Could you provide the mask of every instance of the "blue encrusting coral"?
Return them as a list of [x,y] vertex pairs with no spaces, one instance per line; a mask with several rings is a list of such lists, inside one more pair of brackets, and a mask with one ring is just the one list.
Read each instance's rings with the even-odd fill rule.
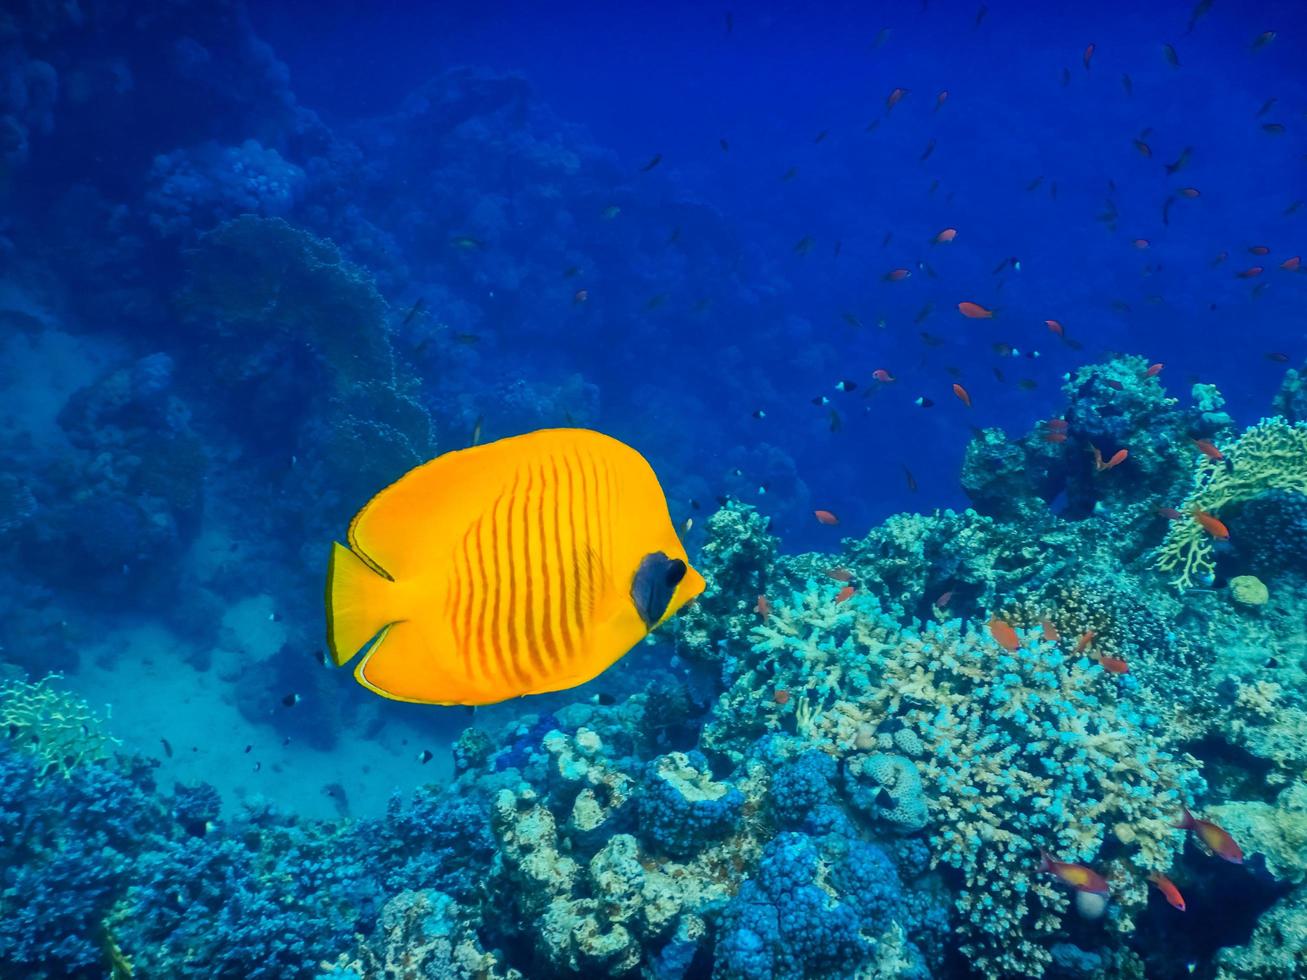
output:
[[[1307,973],[1307,363],[1299,323],[1305,294],[1303,12],[1295,4],[1012,5],[926,3],[874,10],[626,8],[318,4],[193,0],[157,5],[17,1],[0,10],[0,971],[3,979],[200,978],[223,980],[683,980],[1007,978],[1283,980]],[[321,583],[328,547],[372,495],[431,457],[512,434],[561,425],[608,431],[649,458],[704,593],[590,684],[468,711],[382,701],[326,666]]]

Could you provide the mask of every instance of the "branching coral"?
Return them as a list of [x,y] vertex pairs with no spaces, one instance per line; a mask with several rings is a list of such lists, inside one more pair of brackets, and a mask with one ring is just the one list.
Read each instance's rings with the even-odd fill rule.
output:
[[1280,490],[1301,494],[1307,493],[1307,422],[1289,423],[1281,418],[1265,419],[1247,430],[1229,447],[1220,447],[1225,458],[1218,460],[1204,454],[1198,454],[1192,490],[1181,508],[1184,518],[1172,522],[1165,539],[1157,550],[1156,561],[1158,569],[1175,575],[1171,583],[1180,588],[1187,588],[1199,581],[1210,582],[1216,568],[1211,534],[1193,515],[1198,510],[1217,517],[1227,505],[1250,500],[1270,491]]
[[1170,823],[1181,800],[1202,787],[1192,760],[1177,758],[1162,749],[1150,721],[1131,706],[1120,681],[1086,659],[1072,660],[1054,644],[1028,638],[1012,651],[954,621],[908,635],[886,660],[884,680],[867,707],[918,732],[927,755],[917,763],[929,794],[934,858],[961,870],[967,883],[958,906],[965,916],[966,954],[990,977],[1014,971],[1037,976],[1049,959],[1045,941],[1055,933],[1066,906],[1065,895],[1035,875],[1039,846],[1073,861],[1094,860],[1109,829],[1128,852],[1112,864],[1117,929],[1129,930],[1131,913],[1143,903],[1142,875],[1169,867],[1176,837]]

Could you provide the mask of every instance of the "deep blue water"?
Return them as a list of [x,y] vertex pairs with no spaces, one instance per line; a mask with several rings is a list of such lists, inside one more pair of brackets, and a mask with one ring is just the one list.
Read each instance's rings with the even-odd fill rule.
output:
[[[207,807],[172,796],[174,784],[212,783],[228,814],[269,799],[290,821],[375,819],[387,881],[265,975],[294,977],[372,928],[382,902],[405,888],[438,887],[465,906],[489,864],[464,867],[448,854],[495,852],[482,804],[520,767],[538,787],[542,739],[570,702],[627,697],[649,682],[677,689],[666,725],[618,737],[630,779],[652,778],[656,752],[706,750],[692,762],[721,780],[740,762],[703,741],[710,704],[731,682],[681,662],[681,633],[635,653],[582,691],[470,711],[382,702],[323,665],[322,582],[328,548],[371,495],[431,455],[551,426],[595,427],[639,449],[657,472],[692,565],[714,552],[709,516],[730,501],[756,506],[784,554],[837,551],[895,514],[970,506],[960,475],[968,445],[983,427],[1020,437],[1067,410],[1070,373],[1120,354],[1142,355],[1190,420],[1195,383],[1216,385],[1239,426],[1220,430],[1221,445],[1267,414],[1288,370],[1307,359],[1307,70],[1307,5],[1296,3],[949,2],[716,4],[217,2],[47,5],[29,0],[0,11],[0,548],[0,677],[38,679],[51,672],[100,712],[128,755],[157,760],[156,787],[119,773],[126,814],[108,837],[135,840],[134,820],[209,822]],[[99,895],[86,912],[57,890],[44,898],[63,928],[0,929],[0,976],[92,976],[123,894],[70,875],[69,893]],[[782,870],[811,859],[873,874],[875,837],[840,825],[821,845],[760,839],[747,860]],[[725,948],[658,936],[631,976],[751,976]],[[496,739],[479,790],[386,807],[389,795],[454,778],[453,744],[468,723]],[[1150,918],[1143,931],[1152,977],[1215,969],[1196,928],[1167,959],[1168,926]],[[210,912],[246,885],[183,867],[208,858],[152,851],[103,873],[120,884],[132,863],[211,883]],[[1218,614],[1173,607],[1164,582],[1130,565],[1168,643]],[[481,926],[480,939],[529,975],[592,975],[526,955],[531,939]],[[968,976],[957,955],[929,952],[945,927],[917,911],[902,920],[937,976]],[[1262,651],[1303,627],[1292,603],[1229,634]],[[1102,532],[1122,553],[1098,558],[1110,578],[1165,533],[1136,523]],[[1243,945],[1259,913],[1289,886],[1247,884],[1226,945]],[[289,867],[357,883],[339,856],[360,846],[352,837],[311,859],[276,851]],[[905,891],[930,896],[919,853],[892,852]],[[927,586],[978,603],[979,585],[935,567]],[[713,622],[754,615],[758,568]],[[14,795],[32,807],[77,809],[48,787]],[[722,936],[745,914],[725,900],[705,916]],[[146,976],[199,975],[137,951]],[[704,826],[739,820],[734,783]],[[1231,754],[1203,759],[1213,785],[1230,785]],[[839,832],[859,837],[857,860],[822,851]],[[748,750],[771,769],[798,763],[779,750]],[[1070,440],[1068,470],[1088,467],[1089,444]],[[189,939],[139,926],[156,951]],[[1245,571],[1223,550],[1213,586]],[[915,595],[898,613],[924,617],[936,595]],[[213,976],[253,976],[239,956],[216,967]],[[92,808],[69,837],[112,824]],[[384,863],[408,847],[429,849],[399,870]],[[38,905],[12,878],[0,900]],[[275,933],[289,928],[266,908],[248,913]],[[1126,432],[1166,442],[1142,414]],[[940,898],[884,901],[947,911]],[[965,608],[957,615],[980,624],[996,609]],[[422,827],[455,827],[428,848]],[[959,303],[980,304],[992,318],[963,317]],[[1062,937],[1091,950],[1083,924]],[[1209,899],[1229,882],[1200,878]]]

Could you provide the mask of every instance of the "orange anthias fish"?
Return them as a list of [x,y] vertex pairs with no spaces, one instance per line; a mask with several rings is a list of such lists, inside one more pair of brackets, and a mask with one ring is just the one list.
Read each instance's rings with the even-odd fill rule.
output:
[[947,608],[953,596],[953,590],[948,590],[937,597],[933,604],[937,609],[942,610]]
[[1215,461],[1223,461],[1225,458],[1223,454],[1210,440],[1201,439],[1192,440],[1194,445],[1204,456]]
[[979,319],[986,319],[994,317],[994,312],[976,303],[969,301],[964,301],[959,303],[957,308],[962,315],[968,318]]
[[901,281],[911,277],[911,271],[906,268],[895,268],[886,273],[882,278],[886,281]]
[[1231,538],[1229,531],[1225,524],[1214,516],[1196,507],[1192,512],[1195,520],[1214,538],[1221,541],[1227,541]]
[[1164,368],[1164,364],[1160,362],[1152,364],[1148,367],[1143,376],[1147,378],[1158,376]]
[[326,590],[327,646],[338,667],[365,650],[354,676],[366,688],[385,697],[410,703],[484,705],[522,696],[572,688],[599,675],[705,589],[704,578],[689,565],[655,473],[640,452],[606,435],[581,428],[542,430],[444,454],[413,469],[374,496],[353,519],[347,533],[348,546],[333,544],[328,564]]
[[1280,264],[1280,268],[1287,271],[1295,271],[1299,269],[1301,264],[1301,258],[1298,256],[1292,256]]
[[764,595],[759,595],[753,611],[759,614],[764,624],[768,622],[772,609],[770,602]]
[[1020,639],[1013,627],[994,616],[987,624],[990,634],[999,645],[1009,651],[1015,651],[1021,647]]
[[1228,832],[1213,822],[1194,818],[1187,809],[1183,809],[1181,821],[1174,825],[1179,829],[1193,832],[1214,854],[1231,863],[1242,863],[1244,853]]
[[1085,631],[1078,640],[1075,650],[1077,654],[1082,653],[1088,648],[1093,641],[1096,634],[1094,630],[1090,629]]
[[782,706],[789,702],[790,696],[790,692],[787,690],[778,688],[774,691],[773,698],[775,704]]
[[872,372],[873,379],[882,383],[891,383],[896,380],[888,370],[881,368]]
[[856,586],[849,584],[843,587],[838,593],[834,601],[838,604],[848,601],[857,591]]
[[1260,266],[1252,266],[1244,270],[1243,270],[1236,274],[1236,278],[1245,279],[1253,278],[1261,274],[1265,270]]
[[892,109],[910,90],[900,87],[895,87],[888,96],[886,102],[887,109]]
[[827,571],[826,574],[831,578],[837,581],[849,583],[854,577],[852,572],[847,569],[841,567]]
[[1044,322],[1051,332],[1060,337],[1065,337],[1065,331],[1063,326],[1058,320],[1052,319],[1046,319]]
[[1077,890],[1096,894],[1105,895],[1109,893],[1109,888],[1105,879],[1096,872],[1082,865],[1057,861],[1042,850],[1039,872],[1053,875]]
[[957,383],[952,384],[952,390],[956,397],[968,408],[972,408],[972,403],[970,395],[964,387]]
[[1148,876],[1148,880],[1155,885],[1171,906],[1181,911],[1185,911],[1186,907],[1183,896],[1171,880],[1165,875],[1159,872],[1153,872]]
[[1091,444],[1091,448],[1094,459],[1096,471],[1100,472],[1112,469],[1124,462],[1128,455],[1128,450],[1124,449],[1120,449],[1108,460],[1105,462],[1099,449]]
[[1060,639],[1060,635],[1054,623],[1051,620],[1045,619],[1041,621],[1042,636],[1045,640],[1051,642],[1058,642]]
[[1100,654],[1098,658],[1098,662],[1101,667],[1109,673],[1118,675],[1128,673],[1129,669],[1127,662],[1123,659],[1106,654]]
[[944,229],[937,233],[933,240],[934,244],[950,243],[955,239],[957,232],[956,228],[949,227]]
[[1089,70],[1092,58],[1095,51],[1095,44],[1089,43],[1085,49],[1082,57],[1082,61],[1085,69]]
[[818,509],[813,512],[815,518],[820,524],[830,526],[839,524],[839,519],[834,513],[828,510]]

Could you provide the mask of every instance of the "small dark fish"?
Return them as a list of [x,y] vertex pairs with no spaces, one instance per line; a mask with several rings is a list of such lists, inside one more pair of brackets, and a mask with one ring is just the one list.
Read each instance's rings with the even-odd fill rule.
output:
[[791,166],[781,177],[781,181],[789,181],[794,179],[797,175],[798,171],[797,167]]
[[1025,188],[1027,192],[1036,190],[1041,184],[1043,180],[1043,175],[1040,175],[1029,182]]
[[891,34],[891,30],[888,26],[880,30],[873,42],[872,46],[873,50],[879,49],[889,38]]
[[914,493],[918,491],[918,484],[916,479],[909,468],[905,464],[901,464],[905,477],[907,487],[910,492]]
[[1257,111],[1254,118],[1259,118],[1266,114],[1274,105],[1277,101],[1277,97],[1271,97],[1266,100]]
[[819,144],[825,140],[828,135],[829,131],[824,129],[815,136],[813,143],[815,144]]
[[946,341],[942,338],[923,331],[919,334],[922,340],[928,347],[941,347]]
[[449,243],[454,247],[463,251],[474,251],[482,249],[485,244],[480,240],[471,236],[455,236]]
[[930,157],[934,150],[936,145],[936,140],[932,137],[926,146],[919,159],[920,162],[924,162]]
[[253,772],[257,773],[261,771],[262,766],[261,761],[256,761],[253,768]]
[[893,236],[893,231],[887,231],[883,238],[882,243],[882,247],[887,247],[891,243]]
[[1167,175],[1172,175],[1183,169],[1188,163],[1193,151],[1193,147],[1185,147],[1174,162],[1165,166],[1165,171]]
[[610,706],[616,703],[617,699],[613,694],[606,692],[598,692],[593,696],[592,701],[601,706]]
[[469,447],[473,447],[478,445],[481,438],[483,422],[483,416],[479,415],[475,421],[471,434],[469,442]]
[[830,409],[829,430],[833,433],[842,430],[842,421],[837,411],[833,408]]
[[1261,129],[1268,134],[1277,135],[1284,134],[1287,130],[1283,123],[1274,122],[1262,124]]
[[651,311],[656,310],[663,306],[669,297],[667,293],[660,293],[650,298],[646,303],[646,309]]
[[729,152],[729,141],[724,137],[719,138],[719,143],[720,149],[724,152]]
[[1038,389],[1038,382],[1033,379],[1028,378],[1024,378],[1018,381],[1018,387],[1025,391],[1032,391]]
[[1133,84],[1130,75],[1127,73],[1123,73],[1122,78],[1122,82],[1123,88],[1127,96],[1133,96]]
[[281,703],[286,707],[292,707],[300,702],[301,698],[298,694],[292,692],[287,694],[281,699]]
[[160,740],[165,753],[168,758],[173,758],[173,748],[167,739],[161,737]]
[[752,413],[752,417],[757,420],[761,420],[765,418],[766,414],[765,410],[761,409],[757,409]]
[[674,228],[666,242],[668,245],[676,243],[679,239],[681,234],[681,226],[678,225]]
[[244,753],[247,754],[252,751],[252,744],[247,744],[244,750]]
[[805,236],[797,242],[793,248],[793,250],[796,254],[805,255],[813,248],[815,241],[811,236]]
[[323,786],[322,790],[323,794],[330,798],[335,805],[339,816],[344,817],[349,816],[349,801],[344,787],[339,783],[333,782]]
[[1189,22],[1185,33],[1187,35],[1191,33],[1199,20],[1210,11],[1212,0],[1198,0],[1191,13]]
[[1277,669],[1280,665],[1278,659],[1274,657],[1271,657],[1265,662],[1264,667],[1270,669]]
[[845,379],[836,383],[835,388],[840,391],[846,393],[857,389],[857,383],[854,381]]
[[929,398],[923,395],[918,397],[915,401],[915,403],[918,407],[925,408],[929,408],[933,407],[935,403]]
[[581,270],[579,266],[569,266],[563,273],[565,278],[571,278],[580,274]]
[[986,5],[982,3],[979,8],[974,21],[973,28],[979,28],[986,16],[989,9]]
[[1261,33],[1254,39],[1251,45],[1251,50],[1256,51],[1261,49],[1274,40],[1277,36],[1277,32],[1268,30]]
[[1162,211],[1162,223],[1169,226],[1169,214],[1171,206],[1175,202],[1175,198],[1173,195],[1169,195],[1163,202]]
[[849,311],[845,311],[840,315],[848,325],[852,327],[861,327],[861,323],[858,317],[853,313]]
[[1295,213],[1300,209],[1304,202],[1301,198],[1294,201],[1289,205],[1285,209],[1282,213],[1283,216],[1289,216]]
[[479,335],[472,333],[465,333],[461,332],[454,335],[455,342],[465,346],[472,346],[477,344],[481,339]]
[[[915,316],[913,320],[914,324],[921,324],[930,315],[933,309],[933,303],[928,301],[923,306],[919,312]],[[922,334],[924,337],[929,335]]]
[[1291,359],[1287,354],[1280,352],[1268,352],[1265,356],[1267,360],[1277,363],[1286,363]]
[[430,762],[434,758],[434,754],[430,750],[424,749],[415,756],[419,762],[424,765]]
[[417,315],[424,308],[425,304],[424,298],[419,297],[405,316],[402,322],[402,326],[408,326]]
[[877,117],[870,122],[865,128],[865,132],[873,132],[879,127],[881,119]]
[[1069,86],[1072,77],[1070,69],[1066,67],[1063,67],[1061,75],[1061,83],[1063,87]]
[[1173,68],[1178,69],[1180,66],[1178,55],[1174,47],[1170,43],[1163,44],[1163,51],[1166,62]]
[[734,21],[732,11],[726,11],[724,15],[725,31],[728,36],[733,32]]

